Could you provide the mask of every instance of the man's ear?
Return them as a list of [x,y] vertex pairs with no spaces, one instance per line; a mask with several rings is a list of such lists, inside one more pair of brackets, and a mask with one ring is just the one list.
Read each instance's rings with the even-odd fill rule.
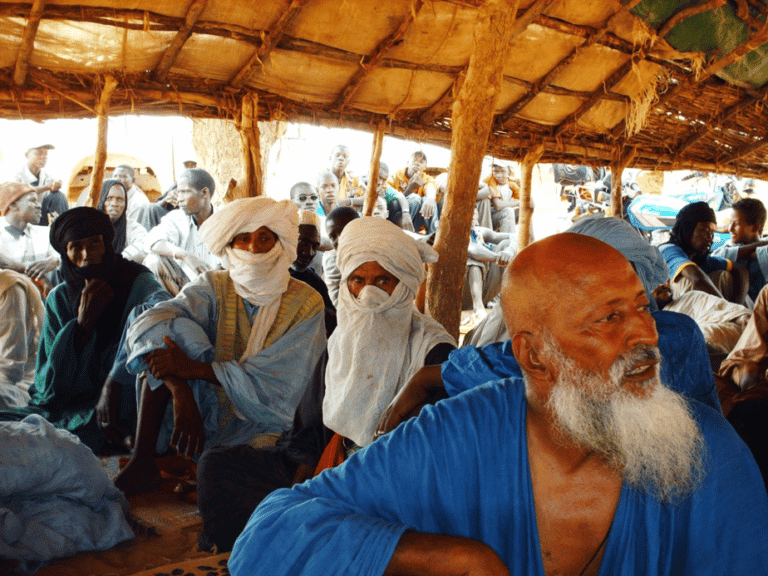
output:
[[547,378],[549,371],[548,367],[542,362],[537,350],[537,348],[533,334],[529,332],[519,332],[514,335],[511,340],[513,353],[521,368],[533,377],[543,380]]

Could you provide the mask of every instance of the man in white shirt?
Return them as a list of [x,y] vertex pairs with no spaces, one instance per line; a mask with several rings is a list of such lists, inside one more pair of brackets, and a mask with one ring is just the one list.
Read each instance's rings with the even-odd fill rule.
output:
[[40,220],[34,223],[45,226],[50,225],[49,216],[53,219],[68,209],[69,205],[65,195],[61,191],[62,181],[54,178],[44,169],[47,163],[48,150],[55,148],[50,144],[44,144],[39,146],[30,147],[25,153],[26,162],[14,177],[14,181],[19,183],[28,184],[35,190],[42,205],[42,211]]
[[200,239],[198,233],[199,226],[214,212],[211,201],[215,188],[215,182],[208,172],[200,168],[194,168],[183,172],[177,183],[177,191],[179,210],[173,210],[164,216],[158,225],[151,230],[145,239],[145,249],[148,255],[144,263],[155,275],[168,291],[175,296],[187,282],[196,278],[201,273],[219,267],[221,263],[218,257],[214,256]]

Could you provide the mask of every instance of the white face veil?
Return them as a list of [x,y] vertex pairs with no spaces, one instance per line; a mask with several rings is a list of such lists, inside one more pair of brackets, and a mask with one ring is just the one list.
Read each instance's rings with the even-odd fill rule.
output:
[[[414,305],[415,295],[424,277],[424,263],[437,261],[437,253],[424,242],[416,242],[390,221],[371,217],[364,217],[348,223],[340,237],[337,258],[341,276],[337,313],[338,325],[328,343],[329,356],[326,372],[326,391],[323,404],[323,416],[325,425],[362,447],[372,442],[374,429],[386,407],[400,388],[423,366],[426,354],[440,342],[455,344],[454,339],[433,319],[420,313]],[[392,294],[373,286],[365,286],[356,299],[347,288],[347,278],[365,262],[376,262],[400,280]]]
[[[282,296],[290,280],[289,267],[296,258],[296,248],[298,240],[298,213],[294,204],[288,200],[278,201],[265,197],[234,200],[218,210],[203,223],[199,230],[200,237],[213,254],[221,258],[231,277],[237,294],[252,304],[260,307],[252,328],[247,348],[241,359],[261,351],[268,332],[276,318]],[[252,232],[265,226],[279,238],[272,250],[264,254],[254,254],[248,251],[230,248],[232,238],[241,233]]]

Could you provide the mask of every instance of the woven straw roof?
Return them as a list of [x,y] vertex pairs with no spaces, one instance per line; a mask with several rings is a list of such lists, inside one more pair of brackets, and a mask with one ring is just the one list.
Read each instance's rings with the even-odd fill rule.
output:
[[[464,78],[472,50],[472,34],[481,0],[196,0],[177,2],[162,0],[68,0],[24,2],[0,1],[0,117],[37,119],[94,116],[107,73],[118,80],[111,97],[109,113],[137,112],[237,119],[243,94],[258,95],[259,117],[372,129],[381,118],[388,118],[388,134],[443,144],[450,143],[451,103]],[[768,113],[766,0],[704,0],[696,2],[649,0],[521,0],[505,69],[505,81],[487,151],[501,157],[518,161],[530,148],[543,143],[545,152],[540,161],[603,164],[618,160],[632,147],[637,152],[629,165],[641,168],[718,170],[768,178]]]

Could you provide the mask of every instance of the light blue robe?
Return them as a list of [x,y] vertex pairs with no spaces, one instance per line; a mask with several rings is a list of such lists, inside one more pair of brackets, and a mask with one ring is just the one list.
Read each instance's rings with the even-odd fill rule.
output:
[[[143,357],[152,350],[164,348],[163,336],[168,336],[193,360],[210,363],[222,388],[203,380],[194,380],[189,383],[203,419],[207,447],[242,444],[259,435],[282,432],[290,427],[296,408],[326,345],[324,318],[321,305],[318,313],[292,327],[276,342],[241,363],[237,361],[214,362],[219,306],[214,286],[206,273],[186,285],[175,298],[157,304],[148,312],[159,321],[133,340],[126,340],[128,372],[138,374],[148,369]],[[157,445],[158,449],[167,449],[173,426],[172,410],[169,406]],[[233,416],[231,412],[221,409],[219,394],[223,390],[245,420]],[[252,324],[259,308],[246,302],[245,307]],[[156,389],[163,384],[147,372],[147,380],[151,389]]]
[[[257,509],[235,544],[228,566],[232,576],[382,575],[404,530],[464,536],[484,542],[497,553],[513,575],[544,576],[533,497],[525,430],[526,410],[522,382],[512,379],[478,388],[422,410],[420,416],[309,482],[272,493]],[[611,527],[600,569],[601,576],[706,576],[710,575],[749,576],[764,574],[768,561],[768,499],[758,470],[749,451],[720,413],[692,400],[692,410],[703,431],[708,449],[707,472],[700,487],[689,497],[672,505],[660,503],[649,495],[624,487]]]

